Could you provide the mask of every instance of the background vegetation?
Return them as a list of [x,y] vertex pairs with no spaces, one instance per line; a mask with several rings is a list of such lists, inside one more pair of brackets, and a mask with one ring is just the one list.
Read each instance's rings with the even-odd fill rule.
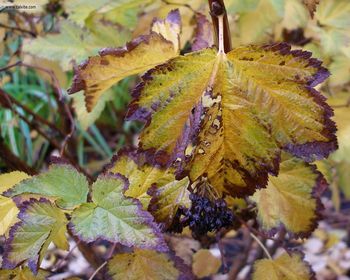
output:
[[[126,146],[135,145],[142,125],[135,121],[123,121],[131,98],[131,90],[139,80],[138,74],[124,79],[105,92],[91,112],[85,108],[83,92],[68,96],[67,91],[72,82],[73,68],[105,47],[118,47],[142,34],[148,34],[152,22],[155,17],[164,19],[171,10],[179,8],[182,19],[181,53],[188,53],[194,43],[194,36],[202,22],[198,16],[198,12],[210,19],[207,1],[201,0],[186,1],[180,0],[114,1],[39,0],[25,2],[37,5],[37,9],[29,10],[2,9],[0,14],[0,168],[2,173],[14,170],[21,170],[33,175],[46,168],[53,157],[60,155],[91,179],[95,178],[117,151]],[[283,41],[289,43],[293,47],[311,51],[313,56],[322,60],[331,73],[330,78],[318,88],[334,109],[338,132],[339,149],[326,160],[318,162],[318,168],[325,174],[331,189],[323,195],[322,199],[326,207],[323,213],[325,219],[309,240],[292,245],[303,247],[306,257],[317,274],[317,279],[350,279],[350,63],[350,2],[346,0],[321,0],[312,18],[305,2],[298,0],[225,0],[231,31],[233,47],[250,44],[264,44]],[[191,266],[196,276],[217,279],[232,279],[233,275],[245,280],[251,272],[252,263],[263,255],[261,248],[251,239],[245,227],[237,232],[231,232],[215,247],[211,247],[209,251],[187,234],[168,237],[174,249]],[[71,250],[69,254],[51,247],[42,267],[56,271],[56,277],[49,279],[61,279],[76,276],[87,279],[95,269],[89,267],[81,254]],[[260,238],[272,255],[279,252],[279,247],[266,238]],[[93,249],[101,255],[108,254],[105,244],[101,242],[94,245]],[[225,249],[225,257],[220,259],[219,246]],[[229,272],[222,276],[222,272],[228,267]],[[1,1],[7,5],[10,1]],[[239,260],[232,264],[233,259]]]

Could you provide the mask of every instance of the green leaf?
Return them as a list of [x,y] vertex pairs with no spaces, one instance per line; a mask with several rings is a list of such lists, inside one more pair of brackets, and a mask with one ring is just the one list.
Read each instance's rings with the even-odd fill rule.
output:
[[65,8],[69,15],[69,19],[81,26],[84,26],[85,21],[93,11],[97,10],[101,8],[105,5],[112,1],[108,0],[103,0],[99,1],[91,0],[71,0],[65,2]]
[[339,93],[336,95],[329,98],[329,103],[334,106],[335,120],[338,128],[337,135],[339,143],[339,149],[330,156],[331,159],[336,162],[340,162],[345,161],[350,163],[350,106],[349,108],[350,97],[348,91],[343,93]]
[[263,259],[255,262],[254,267],[253,280],[311,280],[315,279],[314,274],[310,266],[305,262],[303,262],[303,256],[299,253],[294,252],[290,254],[284,253],[279,257],[274,260]]
[[344,55],[339,55],[335,57],[334,58],[334,59],[330,65],[329,67],[330,71],[332,74],[329,81],[331,86],[341,86],[349,82],[350,80],[350,57],[348,57]]
[[123,253],[115,255],[108,263],[108,268],[109,274],[113,279],[140,280],[175,280],[179,279],[180,273],[175,266],[175,265],[168,255],[166,254],[148,250],[135,250],[134,252],[128,253]]
[[40,264],[44,257],[48,247],[52,241],[57,247],[66,250],[68,249],[68,242],[65,235],[67,220],[63,211],[56,207],[49,201],[43,198],[39,200],[33,199],[23,203],[18,216],[20,221],[13,226],[10,231],[10,235],[5,244],[5,252],[3,256],[3,268],[9,269],[13,269],[24,261],[28,261],[28,265],[34,273],[37,273]]
[[336,174],[338,177],[338,183],[341,190],[344,194],[346,198],[346,199],[350,199],[350,171],[349,173],[350,167],[350,163],[345,161],[344,161],[336,164]]
[[272,4],[269,0],[260,0],[258,6],[253,10],[248,12],[241,15],[238,21],[239,33],[240,44],[245,44],[259,43],[266,42],[269,36],[269,34],[273,32],[272,28],[274,24],[278,22],[281,18]]
[[308,24],[309,14],[307,10],[300,0],[287,0],[285,4],[284,11],[284,15],[282,23],[283,27],[288,29],[291,30],[304,27]]
[[127,246],[133,246],[141,248],[148,248],[163,251],[168,249],[161,235],[157,226],[153,221],[153,217],[147,212],[142,210],[141,204],[137,200],[125,197],[123,193],[127,186],[125,179],[118,175],[114,177],[100,176],[92,187],[92,202],[83,204],[72,213],[71,227],[73,232],[83,240],[89,242],[94,241],[99,238],[114,242],[118,242]]
[[320,38],[320,44],[325,54],[332,55],[339,55],[343,46],[348,44],[349,40],[350,40],[349,31],[330,27],[318,28],[320,27],[314,27],[315,31],[318,35]]
[[[23,45],[23,51],[27,52],[35,56],[51,60],[60,62],[61,67],[65,70],[68,70],[72,68],[71,62],[74,60],[79,63],[84,59],[91,55],[95,55],[100,48],[107,47],[114,47],[119,42],[117,46],[124,44],[128,37],[116,28],[112,34],[109,34],[109,38],[114,38],[110,41],[106,41],[106,34],[102,33],[95,33],[86,30],[67,20],[62,20],[60,26],[60,34],[50,34],[43,37],[39,37],[35,39],[25,39]],[[98,35],[101,34],[102,38]]]
[[350,11],[350,2],[346,0],[329,0],[327,1],[321,1],[317,9],[315,16],[321,25],[325,25],[337,28],[350,28],[350,19],[349,15]]
[[49,272],[42,269],[39,269],[37,274],[33,276],[33,274],[29,268],[25,267],[17,267],[19,268],[8,270],[0,270],[0,279],[23,280],[46,280],[48,276],[50,276]]
[[170,13],[165,21],[155,21],[152,33],[148,35],[139,37],[128,43],[122,48],[107,48],[100,51],[98,56],[91,57],[85,62],[76,68],[73,83],[69,91],[70,94],[75,93],[81,90],[84,90],[86,106],[88,113],[92,110],[104,92],[119,81],[131,75],[137,74],[166,61],[171,58],[177,56],[179,49],[178,35],[180,31],[180,16],[177,10]]
[[297,50],[292,52],[287,44],[278,44],[263,47],[253,46],[237,48],[226,54],[219,53],[214,49],[207,49],[181,56],[151,70],[145,74],[134,92],[134,98],[129,107],[128,119],[145,121],[146,126],[140,135],[139,150],[151,154],[157,164],[167,166],[175,161],[181,166],[179,173],[188,172],[192,183],[204,176],[217,191],[235,196],[251,195],[257,188],[266,186],[268,174],[278,174],[280,154],[284,150],[309,161],[328,156],[330,152],[337,148],[334,123],[329,119],[333,114],[331,108],[325,103],[324,98],[313,87],[328,77],[328,73],[317,60],[310,58],[311,54]]
[[88,0],[71,0],[66,2],[65,1],[65,6],[71,20],[75,22],[81,26],[84,26],[85,22],[92,14],[101,13],[105,16],[107,20],[111,20],[116,23],[123,25],[129,28],[133,28],[133,23],[135,22],[137,15],[141,10],[144,5],[153,1],[151,0],[120,0],[116,1],[104,0],[100,1]]
[[133,30],[136,25],[138,20],[138,16],[145,8],[145,6],[155,1],[153,0],[120,0],[118,1],[113,1],[98,11],[98,12],[103,13],[103,18],[110,21],[121,25],[131,30]]
[[226,0],[225,3],[227,11],[229,14],[234,13],[240,13],[249,12],[255,10],[258,5],[260,0],[248,0],[244,1],[238,0]]
[[277,177],[269,176],[269,182],[266,188],[256,191],[251,199],[257,203],[258,218],[261,228],[265,231],[272,232],[283,226],[291,233],[296,236],[304,237],[309,235],[315,228],[320,217],[319,210],[323,209],[320,199],[320,195],[326,184],[321,174],[317,171],[315,166],[311,165],[293,157],[283,154],[282,158],[282,162],[280,166],[280,172]]
[[86,201],[89,188],[88,182],[84,175],[80,173],[74,168],[68,165],[60,164],[50,166],[49,170],[22,182],[16,185],[5,193],[6,196],[11,197],[24,194],[36,194],[55,199],[59,207],[66,209],[71,209]]

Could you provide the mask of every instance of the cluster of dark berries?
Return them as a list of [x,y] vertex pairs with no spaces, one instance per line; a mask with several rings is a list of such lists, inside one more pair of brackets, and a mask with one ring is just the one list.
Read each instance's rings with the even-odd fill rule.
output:
[[224,227],[228,227],[232,225],[234,221],[234,216],[232,211],[227,206],[226,202],[222,199],[218,199],[213,201],[208,198],[204,196],[201,196],[195,193],[190,194],[190,198],[192,202],[191,208],[185,211],[185,219],[186,223],[190,228],[194,237],[199,237],[204,235],[210,232],[220,229]]

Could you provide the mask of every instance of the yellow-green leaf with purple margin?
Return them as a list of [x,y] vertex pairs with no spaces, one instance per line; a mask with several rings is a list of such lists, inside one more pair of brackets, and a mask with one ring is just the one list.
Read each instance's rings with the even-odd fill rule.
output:
[[268,174],[278,175],[281,152],[284,150],[309,161],[325,157],[337,148],[334,122],[330,119],[334,112],[326,103],[324,97],[313,88],[329,76],[328,72],[318,60],[311,58],[311,53],[298,50],[291,51],[287,44],[282,43],[273,45],[240,47],[227,53],[220,53],[211,48],[181,56],[151,70],[144,75],[141,82],[134,91],[134,98],[129,108],[128,117],[132,120],[142,120],[147,124],[140,135],[139,150],[151,155],[157,164],[168,165],[175,161],[180,165],[178,178],[188,174],[192,183],[204,176],[217,191],[235,196],[246,196],[267,184]]

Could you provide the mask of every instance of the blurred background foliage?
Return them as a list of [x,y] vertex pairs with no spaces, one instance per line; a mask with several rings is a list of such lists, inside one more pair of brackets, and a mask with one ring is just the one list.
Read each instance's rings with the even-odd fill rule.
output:
[[[4,9],[0,11],[0,170],[4,172],[20,167],[34,172],[45,167],[52,156],[58,155],[67,141],[64,155],[67,160],[90,176],[97,174],[117,150],[126,145],[135,144],[141,123],[123,121],[132,90],[140,77],[134,76],[123,80],[106,92],[91,113],[85,109],[83,91],[68,97],[67,90],[71,83],[74,66],[106,47],[120,47],[130,40],[140,35],[149,33],[150,25],[155,17],[164,18],[171,9],[179,8],[182,18],[182,31],[180,36],[182,53],[190,51],[197,22],[196,13],[200,12],[210,19],[207,1],[203,0],[62,0],[44,0],[8,1],[0,0],[0,4],[36,4],[36,10],[18,10]],[[325,175],[331,187],[330,195],[334,209],[338,211],[349,208],[350,194],[350,0],[320,0],[312,18],[303,0],[225,0],[231,31],[233,46],[252,44],[264,44],[282,41],[288,42],[293,47],[311,51],[313,56],[322,60],[331,73],[330,78],[318,88],[327,98],[335,113],[335,118],[338,128],[339,149],[328,159],[318,163],[318,167]],[[316,234],[326,238],[320,229]]]

